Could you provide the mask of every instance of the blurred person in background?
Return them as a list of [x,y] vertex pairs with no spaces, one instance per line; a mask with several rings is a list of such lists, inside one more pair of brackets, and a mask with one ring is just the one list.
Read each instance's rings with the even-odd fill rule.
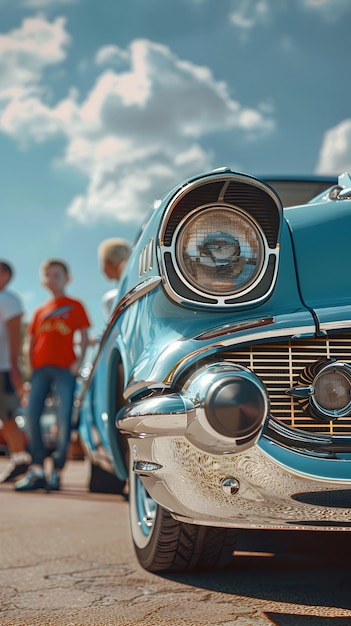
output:
[[[102,299],[103,309],[107,319],[110,315],[113,304],[116,300],[119,289],[118,285],[131,253],[131,245],[124,239],[115,237],[104,239],[100,244],[98,248],[98,260],[102,272],[107,279],[115,282],[115,287],[105,293]],[[128,480],[126,483],[117,479],[112,492],[119,493],[128,498]],[[129,448],[126,438],[122,438],[120,444],[127,468],[129,464]],[[100,487],[95,486],[94,490],[98,491],[102,491],[106,490],[106,484],[111,483],[106,476],[101,482]],[[122,381],[124,376],[120,375],[117,381]],[[122,395],[124,390],[121,388],[118,392]],[[122,368],[121,364],[117,367]]]
[[[40,489],[53,490],[60,490],[61,473],[66,461],[71,431],[71,420],[76,380],[88,343],[88,330],[90,323],[86,310],[81,302],[66,295],[66,287],[71,279],[67,263],[59,259],[50,259],[41,264],[41,279],[43,286],[49,290],[52,296],[48,301],[36,310],[27,330],[27,358],[31,373],[31,384],[28,401],[28,429],[29,449],[32,459],[31,465],[24,477],[15,484],[16,491],[31,491]],[[47,455],[40,426],[40,419],[44,409],[45,401],[50,392],[55,395],[57,410],[57,435],[56,448],[52,454],[53,468],[47,480],[44,470],[44,461]],[[79,354],[75,351],[78,344]],[[75,337],[78,332],[79,342]]]
[[6,288],[13,276],[13,267],[6,261],[0,259],[0,417],[2,426],[1,431],[7,447],[10,458],[8,465],[0,476],[0,482],[8,482],[23,474],[27,471],[31,458],[26,449],[24,435],[18,427],[15,420],[16,414],[23,392],[23,380],[20,366],[21,344],[21,326],[23,314],[23,308],[21,300],[17,294]]
[[131,252],[131,246],[126,240],[119,238],[109,238],[102,241],[98,248],[98,260],[102,271],[108,279],[116,282],[116,286],[104,294],[103,299],[103,309],[107,318],[109,316],[112,306],[118,292],[118,284]]

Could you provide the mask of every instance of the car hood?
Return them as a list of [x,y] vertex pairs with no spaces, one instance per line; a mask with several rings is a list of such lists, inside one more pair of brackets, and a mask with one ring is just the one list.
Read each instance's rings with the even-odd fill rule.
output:
[[337,201],[324,201],[284,209],[284,216],[290,230],[295,260],[297,279],[302,301],[309,309],[315,310],[320,320],[327,320],[330,312],[333,308],[333,320],[337,321],[336,309],[339,309],[339,319],[345,319],[345,315],[351,306],[350,238],[351,228],[351,200]]

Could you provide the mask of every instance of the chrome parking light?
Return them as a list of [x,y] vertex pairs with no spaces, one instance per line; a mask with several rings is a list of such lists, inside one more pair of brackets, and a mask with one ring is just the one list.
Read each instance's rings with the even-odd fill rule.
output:
[[319,416],[325,416],[325,419],[336,419],[351,414],[351,368],[349,364],[338,362],[331,362],[324,366],[318,373],[313,382],[314,393],[310,398],[311,404],[317,409]]

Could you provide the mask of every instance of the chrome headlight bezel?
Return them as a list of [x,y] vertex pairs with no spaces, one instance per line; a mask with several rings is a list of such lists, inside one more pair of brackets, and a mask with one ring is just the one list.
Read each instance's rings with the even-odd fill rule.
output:
[[[234,307],[258,303],[267,298],[273,289],[277,275],[279,251],[279,238],[282,220],[282,207],[279,198],[271,188],[263,182],[248,176],[230,172],[205,176],[181,188],[170,201],[166,209],[159,229],[157,252],[164,288],[170,297],[182,305],[189,305],[196,308],[209,307]],[[228,216],[242,225],[242,230],[250,233],[257,246],[257,253],[252,261],[254,267],[249,276],[232,284],[227,283],[223,289],[217,288],[208,281],[203,282],[194,279],[182,256],[182,242],[185,232],[198,220],[206,219],[212,212]],[[233,229],[222,231],[213,235],[236,238]],[[250,254],[246,251],[243,256],[247,259]],[[247,245],[247,240],[239,243]]]

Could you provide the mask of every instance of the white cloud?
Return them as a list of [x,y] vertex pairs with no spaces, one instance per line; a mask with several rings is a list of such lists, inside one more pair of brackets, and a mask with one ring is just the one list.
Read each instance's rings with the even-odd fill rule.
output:
[[183,152],[170,150],[159,152],[156,143],[154,148],[135,149],[125,146],[127,159],[123,158],[123,153],[117,149],[116,153],[110,153],[100,160],[97,155],[103,153],[98,148],[88,165],[91,173],[88,187],[85,193],[74,198],[67,212],[81,223],[90,223],[102,218],[112,218],[127,223],[133,223],[138,222],[158,194],[155,190],[162,190],[161,193],[165,192],[178,181],[186,178],[192,173],[198,173],[209,170],[211,166],[209,155],[196,143]]
[[316,168],[316,174],[338,175],[346,171],[351,172],[351,119],[347,119],[335,127],[327,131],[324,136]]
[[28,146],[31,141],[38,143],[43,143],[50,137],[60,134],[66,133],[67,129],[80,121],[79,111],[72,99],[67,99],[60,102],[56,107],[51,108],[37,98],[29,97],[25,99],[21,99],[13,98],[4,109],[0,119],[0,129],[20,141],[22,146]]
[[[125,51],[114,47],[102,48],[96,56],[97,63],[104,63],[118,55],[123,61],[124,69],[119,71],[107,68],[97,78],[89,93],[82,100],[74,90],[64,99],[52,106],[46,102],[40,88],[40,79],[46,65],[62,61],[65,57],[65,47],[69,40],[62,20],[58,19],[51,24],[38,17],[36,22],[24,22],[21,28],[6,36],[8,48],[14,50],[9,63],[2,62],[7,77],[12,67],[13,83],[8,77],[0,90],[5,103],[0,120],[0,129],[22,143],[49,141],[53,137],[59,135],[65,139],[67,145],[60,164],[76,168],[87,177],[86,191],[72,200],[67,212],[82,223],[113,216],[127,222],[137,221],[160,191],[166,190],[185,177],[212,168],[212,155],[206,151],[200,143],[208,134],[216,132],[240,133],[249,139],[271,132],[274,127],[273,112],[261,107],[247,109],[238,101],[231,98],[226,83],[216,80],[210,70],[180,59],[172,53],[168,47],[145,40],[135,40]],[[26,66],[20,52],[23,40],[27,50],[30,42],[34,42],[31,60]],[[24,66],[27,71],[25,78],[21,77]]]
[[65,19],[60,17],[50,23],[43,17],[25,18],[20,28],[11,31],[4,35],[0,33],[0,101],[23,97],[41,91],[40,82],[44,69],[48,66],[60,63],[65,59],[66,52],[65,50],[70,40],[69,36],[65,30]]
[[156,189],[166,189],[191,173],[200,172],[211,168],[211,156],[204,151],[199,142],[208,133],[218,131],[253,133],[259,134],[273,129],[272,117],[257,110],[246,109],[230,98],[225,84],[216,81],[209,70],[180,61],[165,47],[146,41],[136,41],[130,47],[130,70],[119,74],[109,71],[102,74],[79,110],[83,126],[80,136],[69,142],[65,160],[83,171],[90,178],[86,194],[75,199],[69,208],[69,214],[82,221],[90,221],[94,217],[114,215],[122,220],[131,221],[141,214],[154,198]]
[[95,57],[95,61],[96,65],[101,66],[99,65],[113,64],[117,62],[128,60],[128,54],[124,51],[118,47],[114,45],[110,45],[100,48],[97,53]]

